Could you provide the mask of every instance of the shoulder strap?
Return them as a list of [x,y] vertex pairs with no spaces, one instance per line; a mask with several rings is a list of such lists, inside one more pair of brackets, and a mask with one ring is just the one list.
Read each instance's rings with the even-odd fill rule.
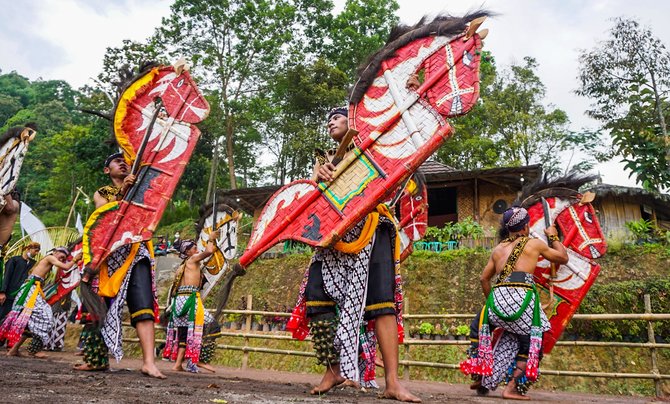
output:
[[529,239],[528,237],[521,237],[520,241],[516,244],[510,255],[497,280],[496,284],[501,282],[505,279],[514,271],[516,264],[524,249]]
[[98,189],[97,191],[101,196],[107,200],[107,202],[111,202],[116,201],[121,190],[122,189],[117,187],[107,185],[109,186],[104,186]]

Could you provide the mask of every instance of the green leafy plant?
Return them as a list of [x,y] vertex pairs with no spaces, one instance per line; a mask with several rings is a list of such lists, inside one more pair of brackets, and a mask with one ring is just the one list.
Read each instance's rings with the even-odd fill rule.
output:
[[456,335],[462,336],[466,336],[469,335],[470,327],[464,324],[463,324],[456,326]]
[[638,219],[640,220],[626,222],[625,224],[628,229],[634,236],[638,242],[643,242],[648,241],[653,238],[655,228],[653,224],[650,220],[644,219]]
[[424,334],[428,335],[434,333],[434,325],[428,322],[424,322],[419,325],[419,329],[418,330],[419,334]]

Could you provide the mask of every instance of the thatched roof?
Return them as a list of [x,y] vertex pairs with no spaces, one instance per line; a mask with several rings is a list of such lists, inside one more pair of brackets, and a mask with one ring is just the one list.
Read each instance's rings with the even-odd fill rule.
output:
[[670,195],[666,194],[651,192],[641,188],[633,187],[620,186],[608,184],[598,184],[589,189],[597,194],[598,199],[610,197],[618,197],[622,199],[631,201],[637,204],[650,206],[655,210],[659,219],[666,220],[670,220]]
[[442,171],[435,171],[430,174],[426,173],[426,180],[428,187],[435,186],[447,186],[461,182],[475,180],[491,183],[511,190],[518,191],[526,184],[534,182],[542,176],[542,168],[540,164],[516,167],[504,167],[461,171],[448,167]]

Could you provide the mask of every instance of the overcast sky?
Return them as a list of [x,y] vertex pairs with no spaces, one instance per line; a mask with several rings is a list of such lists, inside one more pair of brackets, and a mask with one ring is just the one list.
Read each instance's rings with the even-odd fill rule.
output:
[[[613,17],[624,16],[636,17],[643,25],[650,26],[656,36],[670,45],[670,24],[666,23],[670,12],[670,2],[645,0],[630,1],[620,0],[534,0],[474,1],[399,0],[401,21],[414,24],[424,14],[434,15],[444,11],[458,15],[481,6],[499,14],[484,24],[491,31],[484,44],[493,54],[499,67],[522,61],[523,56],[531,56],[537,59],[539,66],[538,74],[547,88],[547,100],[568,113],[574,130],[587,127],[593,128],[597,125],[583,114],[590,101],[573,94],[577,87],[578,55],[580,49],[590,49],[606,38]],[[75,87],[92,83],[88,78],[96,77],[102,68],[102,59],[107,47],[118,47],[123,39],[142,41],[151,34],[169,12],[170,0],[0,0],[3,17],[0,26],[0,68],[5,73],[14,70],[31,79],[64,79]],[[634,185],[619,163],[613,162],[596,167],[607,184]],[[336,6],[341,8],[345,0],[335,0]]]

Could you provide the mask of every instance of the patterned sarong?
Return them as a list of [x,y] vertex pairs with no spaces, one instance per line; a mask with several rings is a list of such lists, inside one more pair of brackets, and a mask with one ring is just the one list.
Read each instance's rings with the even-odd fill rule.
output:
[[[370,258],[375,239],[373,235],[367,244],[354,253],[341,251],[336,248],[328,249],[317,249],[311,261],[323,261],[322,271],[325,291],[337,305],[339,318],[334,344],[340,355],[340,373],[344,378],[361,383],[365,387],[377,387],[375,376],[376,339],[372,322],[367,322],[363,319],[366,300]],[[306,315],[305,289],[307,284],[307,273],[302,284],[297,304],[287,326],[287,330],[292,331],[295,338],[304,339],[309,331]],[[399,238],[394,230],[391,242],[395,250],[394,261],[396,268],[395,303],[399,339],[400,343],[404,334],[402,322],[402,283],[398,268],[399,264]],[[366,226],[367,219],[360,222],[341,239],[343,243],[354,243],[361,238],[361,234],[369,230]],[[383,204],[378,206],[378,225],[385,225],[395,227],[392,217]],[[376,225],[371,230],[374,234]]]
[[[118,271],[127,267],[127,272],[124,277],[118,292],[116,296],[112,298],[104,324],[100,330],[105,343],[112,354],[118,362],[123,358],[122,338],[122,314],[127,295],[128,287],[131,275],[136,264],[141,260],[146,258],[150,260],[152,269],[155,265],[153,257],[145,243],[140,243],[137,252],[132,259],[128,266],[127,261],[131,255],[133,245],[125,245],[112,252],[107,259],[107,271],[110,278]],[[156,299],[156,292],[155,271],[152,270],[152,289],[154,304],[154,318],[158,318],[158,303]]]
[[53,317],[51,308],[46,301],[41,287],[43,279],[32,274],[23,284],[18,292],[11,311],[6,317],[0,328],[0,340],[7,339],[9,348],[18,342],[26,329],[35,337],[39,338],[43,344],[48,344],[50,340],[50,333],[53,326]]
[[199,362],[202,345],[203,332],[205,324],[210,324],[215,321],[212,315],[204,309],[204,306],[200,297],[199,288],[195,286],[180,286],[177,290],[177,294],[174,298],[166,333],[166,344],[163,354],[164,358],[168,358],[172,360],[176,360],[178,355],[179,343],[179,336],[178,328],[183,327],[188,327],[186,342],[186,350],[184,358],[187,359],[187,370],[197,372],[197,368],[196,364]]

